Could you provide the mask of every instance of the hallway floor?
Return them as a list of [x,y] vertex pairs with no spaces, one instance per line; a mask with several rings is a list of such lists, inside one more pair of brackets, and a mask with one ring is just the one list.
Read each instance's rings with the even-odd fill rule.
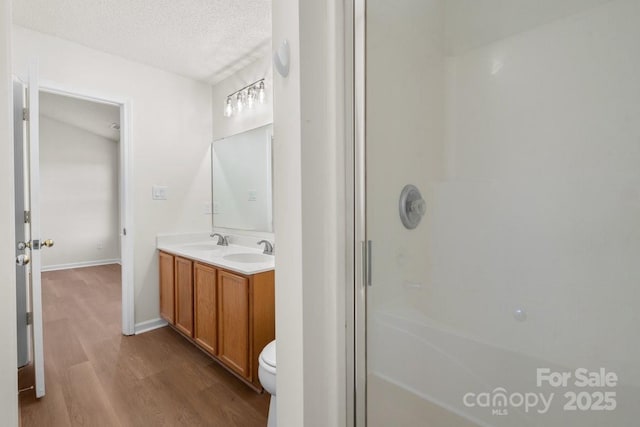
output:
[[[257,427],[266,425],[268,406],[268,394],[257,394],[168,327],[132,337],[121,336],[120,265],[102,266],[43,273],[43,301],[46,396],[37,401],[32,390],[20,393],[21,426],[110,426],[238,426]],[[21,374],[21,388],[34,383],[25,369]]]

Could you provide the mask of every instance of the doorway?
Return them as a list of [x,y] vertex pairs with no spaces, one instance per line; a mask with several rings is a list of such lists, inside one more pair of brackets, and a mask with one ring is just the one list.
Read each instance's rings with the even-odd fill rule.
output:
[[[102,147],[104,158],[110,158],[113,163],[113,148],[105,140],[117,141],[116,145],[115,162],[117,169],[116,183],[106,175],[104,167],[101,175],[95,176],[96,184],[101,180],[105,183],[110,182],[111,189],[109,193],[102,192],[102,199],[99,203],[104,204],[107,198],[113,198],[114,190],[118,197],[112,205],[117,203],[117,211],[102,215],[102,230],[92,236],[81,237],[82,243],[93,256],[82,258],[68,265],[63,261],[50,263],[55,267],[71,267],[92,266],[113,264],[114,260],[119,259],[121,282],[121,330],[123,335],[134,335],[133,218],[133,177],[131,137],[131,102],[127,99],[93,93],[72,88],[67,88],[52,82],[40,83],[40,96],[43,101],[60,100],[73,114],[80,114],[87,127],[93,129],[94,136],[98,132],[98,146]],[[89,186],[85,186],[83,190],[87,196],[85,203],[96,195]],[[82,105],[89,107],[80,112]],[[72,122],[74,118],[62,118]],[[43,107],[48,108],[46,102]]]
[[40,109],[40,182],[41,229],[44,236],[55,237],[55,250],[44,251],[42,255],[42,272],[120,263],[119,176],[120,106],[104,104],[41,91],[39,103]]
[[[43,270],[50,270],[45,280],[55,277],[55,273],[73,268],[92,266],[94,272],[81,278],[85,284],[93,284],[91,277],[104,284],[98,295],[108,296],[109,302],[92,301],[98,309],[86,314],[94,316],[105,305],[111,308],[104,320],[111,332],[114,327],[118,334],[130,335],[134,334],[133,267],[133,240],[128,235],[132,231],[130,107],[130,101],[105,98],[63,89],[53,84],[38,85],[37,66],[30,66],[28,85],[17,80],[14,86],[15,103],[16,153],[26,156],[16,156],[16,209],[21,205],[23,191],[25,201],[24,222],[30,225],[22,232],[16,228],[16,236],[25,235],[25,240],[17,243],[17,261],[19,266],[30,265],[23,280],[17,280],[18,340],[19,367],[30,361],[35,374],[36,398],[45,394],[42,322],[41,263],[40,248],[46,248]],[[91,305],[84,300],[74,306],[57,299],[49,305],[63,314],[56,305],[75,311],[75,315]],[[56,253],[54,239],[30,240],[40,235],[41,211],[45,221],[44,232],[61,235]],[[21,387],[30,385],[30,368],[21,370]],[[80,285],[71,296],[77,304],[84,288]],[[55,298],[66,292],[61,288],[48,293]],[[16,212],[16,224],[22,223],[21,212]],[[39,135],[41,130],[44,134],[42,152]],[[24,175],[24,191],[19,187]],[[69,282],[69,274],[63,282]]]
[[[48,371],[55,369],[60,375],[66,360],[60,356],[63,349],[75,359],[82,360],[85,356],[84,351],[93,341],[118,337],[121,333],[122,293],[120,243],[119,147],[120,143],[120,106],[39,91],[39,190],[41,235],[51,239],[56,244],[41,253],[42,324],[45,367],[45,376],[52,379],[47,388],[48,395],[56,392],[60,379]],[[26,397],[20,400],[23,408],[29,407]]]

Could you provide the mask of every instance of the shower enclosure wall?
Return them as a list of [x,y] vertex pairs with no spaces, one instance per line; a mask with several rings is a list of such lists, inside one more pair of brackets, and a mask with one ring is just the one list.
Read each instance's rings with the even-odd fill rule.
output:
[[[628,427],[640,423],[640,107],[640,0],[357,0],[355,13],[356,67],[356,147],[356,239],[372,243],[357,256],[356,315],[357,424],[371,426],[451,426]],[[427,207],[416,229],[405,228],[399,214],[400,193],[407,183],[419,189]]]

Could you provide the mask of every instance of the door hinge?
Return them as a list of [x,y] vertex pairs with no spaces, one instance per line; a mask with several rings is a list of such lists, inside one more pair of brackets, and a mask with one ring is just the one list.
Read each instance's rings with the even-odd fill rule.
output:
[[29,119],[29,109],[27,108],[23,108],[22,114],[23,116],[23,121],[28,121]]
[[29,211],[24,211],[24,223],[30,223],[31,221],[31,212]]
[[123,228],[123,236],[126,236],[127,234],[126,228]]
[[32,325],[33,323],[33,312],[27,312],[26,315],[26,324],[28,325]]

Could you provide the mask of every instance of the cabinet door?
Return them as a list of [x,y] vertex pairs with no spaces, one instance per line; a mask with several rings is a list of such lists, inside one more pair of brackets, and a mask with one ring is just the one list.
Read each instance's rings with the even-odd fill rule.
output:
[[190,260],[179,257],[175,257],[175,325],[180,331],[189,336],[193,336],[193,264]]
[[251,381],[251,373],[249,367],[249,286],[248,279],[223,271],[218,271],[218,326],[219,358],[230,368]]
[[215,355],[217,350],[217,321],[216,278],[217,270],[209,266],[198,263],[194,263],[194,316],[195,320],[194,331],[194,339],[198,344],[211,354]]
[[171,324],[175,324],[174,309],[174,296],[175,292],[174,285],[174,258],[173,256],[163,252],[159,252],[159,265],[160,287],[160,315]]

